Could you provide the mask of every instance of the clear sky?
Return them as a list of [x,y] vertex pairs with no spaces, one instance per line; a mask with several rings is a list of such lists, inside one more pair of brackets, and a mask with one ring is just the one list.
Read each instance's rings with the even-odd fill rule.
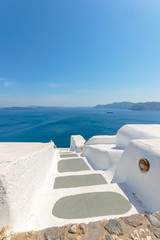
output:
[[0,106],[21,106],[34,105],[57,106],[92,106],[98,104],[104,104],[116,101],[131,101],[136,102],[143,101],[160,101],[160,0],[0,0]]

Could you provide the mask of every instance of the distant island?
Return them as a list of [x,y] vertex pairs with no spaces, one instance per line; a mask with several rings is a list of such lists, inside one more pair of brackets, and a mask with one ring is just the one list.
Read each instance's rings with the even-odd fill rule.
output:
[[32,107],[4,107],[0,108],[0,110],[26,110],[35,109]]
[[155,110],[159,111],[160,109],[160,102],[146,102],[142,103],[142,102],[137,103],[127,102],[113,102],[115,103],[102,105],[99,104],[93,107],[96,108],[104,108],[121,109],[125,109],[141,111],[145,110],[146,111],[157,111]]
[[114,109],[112,108],[125,109],[129,109],[135,104],[131,102],[115,102],[111,104],[100,105],[96,105],[95,108],[111,108]]
[[56,107],[39,106],[28,106],[26,107],[0,107],[0,110],[34,110],[44,108],[58,108]]

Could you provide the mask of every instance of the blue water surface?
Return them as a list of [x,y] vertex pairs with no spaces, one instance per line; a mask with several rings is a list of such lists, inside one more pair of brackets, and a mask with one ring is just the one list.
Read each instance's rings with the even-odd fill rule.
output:
[[[126,124],[146,124],[150,123],[154,124],[159,123],[160,125],[160,111],[136,111],[120,109],[108,109],[86,108],[36,108],[38,109],[18,110],[13,109],[11,110],[0,110],[0,142],[48,142],[52,139],[58,147],[69,147],[70,143],[70,136],[79,134],[83,136],[86,140],[94,135],[109,135],[116,134],[117,130],[121,127]],[[108,112],[114,112],[112,113],[106,113]]]

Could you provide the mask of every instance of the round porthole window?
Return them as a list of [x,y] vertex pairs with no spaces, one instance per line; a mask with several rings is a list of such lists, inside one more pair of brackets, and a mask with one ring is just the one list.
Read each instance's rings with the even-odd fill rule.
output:
[[147,159],[143,158],[139,160],[139,167],[142,172],[148,172],[148,171],[150,167],[149,161]]

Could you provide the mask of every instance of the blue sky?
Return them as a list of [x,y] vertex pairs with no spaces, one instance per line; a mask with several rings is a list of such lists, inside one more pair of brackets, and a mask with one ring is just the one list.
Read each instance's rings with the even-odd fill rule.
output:
[[160,101],[160,0],[26,0],[0,0],[0,106],[22,106],[33,105],[56,106],[93,106],[97,104],[104,104],[116,101]]

